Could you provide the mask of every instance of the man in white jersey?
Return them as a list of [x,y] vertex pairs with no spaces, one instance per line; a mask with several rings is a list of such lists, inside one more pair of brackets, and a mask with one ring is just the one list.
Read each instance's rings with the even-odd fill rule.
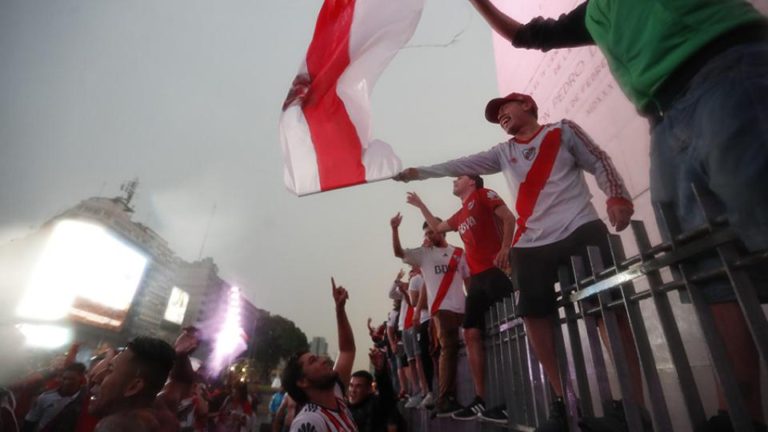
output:
[[339,345],[339,355],[333,367],[329,358],[316,355],[306,351],[295,354],[289,358],[282,374],[281,380],[288,394],[302,407],[291,424],[290,432],[356,432],[357,428],[343,395],[343,391],[349,384],[355,353],[355,345],[353,333],[344,307],[349,296],[345,288],[336,285],[332,277],[332,292],[335,305]]
[[464,320],[465,304],[465,296],[463,286],[470,274],[463,249],[446,244],[444,233],[436,233],[428,225],[424,225],[425,236],[430,244],[417,248],[403,250],[399,236],[399,227],[403,218],[399,213],[391,219],[392,236],[394,255],[409,264],[421,266],[426,301],[437,331],[439,342],[441,346],[438,371],[439,387],[435,413],[439,417],[449,417],[454,413],[459,411],[463,408],[456,400],[456,372],[459,343],[459,330]]
[[[510,257],[513,283],[519,292],[518,312],[523,318],[531,344],[545,371],[558,399],[554,401],[550,419],[540,430],[565,430],[566,422],[554,342],[554,315],[557,309],[554,287],[559,266],[568,264],[571,255],[585,255],[585,246],[594,245],[600,247],[604,263],[610,265],[612,261],[607,240],[608,231],[591,202],[592,196],[584,178],[584,171],[593,174],[599,187],[607,196],[607,212],[610,223],[618,232],[626,228],[633,213],[631,197],[608,155],[594,143],[580,127],[567,119],[541,126],[538,122],[536,102],[528,95],[512,93],[505,97],[491,100],[486,106],[485,117],[489,122],[499,124],[512,138],[484,152],[426,167],[408,168],[396,176],[396,180],[405,181],[451,176],[492,174],[502,172],[513,195],[517,219]],[[625,314],[618,313],[623,343],[632,377],[634,403],[643,404],[641,375],[634,344]]]
[[424,283],[418,266],[412,266],[408,283],[396,283],[393,287],[396,292],[390,293],[392,297],[398,294],[408,306],[403,320],[402,331],[402,341],[410,373],[409,378],[412,389],[411,396],[405,404],[405,408],[417,408],[428,395],[429,389],[420,354],[421,354],[417,339],[420,315],[417,311],[416,307],[419,300],[419,293]]

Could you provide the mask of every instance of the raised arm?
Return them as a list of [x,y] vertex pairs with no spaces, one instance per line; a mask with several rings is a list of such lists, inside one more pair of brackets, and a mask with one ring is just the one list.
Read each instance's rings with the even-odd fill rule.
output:
[[403,259],[404,253],[399,236],[399,227],[402,220],[402,215],[398,212],[390,221],[392,232],[392,242],[394,255],[398,258]]
[[502,12],[489,0],[470,0],[470,2],[491,27],[495,31],[504,38],[511,42],[513,41],[517,32],[522,25],[522,24]]
[[454,230],[446,221],[441,221],[434,216],[418,195],[414,192],[409,192],[407,195],[407,202],[420,210],[430,228],[436,232],[441,233]]
[[495,259],[495,265],[505,271],[509,271],[509,253],[514,237],[515,222],[516,220],[512,213],[506,205],[499,205],[494,209],[494,213],[502,222],[502,245]]
[[349,297],[347,290],[340,286],[337,287],[333,278],[331,278],[332,286],[332,293],[335,304],[336,315],[339,346],[339,354],[334,369],[338,374],[344,388],[347,388],[350,380],[356,350],[353,332],[346,313],[345,308],[346,302]]

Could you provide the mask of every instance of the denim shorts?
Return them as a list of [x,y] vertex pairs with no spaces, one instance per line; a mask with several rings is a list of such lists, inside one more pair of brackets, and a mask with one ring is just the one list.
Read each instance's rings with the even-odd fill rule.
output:
[[[671,203],[684,231],[700,226],[706,221],[699,209],[692,186],[714,197],[714,214],[725,214],[749,251],[768,250],[768,41],[737,46],[720,54],[708,62],[693,78],[682,96],[673,103],[660,122],[653,126],[651,132],[651,195],[653,203],[662,202]],[[731,301],[735,297],[725,282],[708,288],[703,292],[710,302]],[[706,266],[706,262],[701,262],[698,267]]]

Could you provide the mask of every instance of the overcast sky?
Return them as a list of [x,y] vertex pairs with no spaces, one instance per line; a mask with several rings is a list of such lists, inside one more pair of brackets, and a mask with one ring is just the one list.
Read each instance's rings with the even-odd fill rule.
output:
[[[158,2],[113,0],[46,1],[0,0],[0,242],[29,233],[50,217],[90,196],[118,196],[120,183],[137,176],[140,182],[136,199],[136,219],[160,233],[183,260],[197,260],[214,204],[216,208],[203,254],[216,260],[223,278],[240,286],[255,305],[294,320],[308,336],[326,336],[335,352],[336,341],[329,282],[331,274],[350,291],[349,313],[359,343],[358,367],[364,367],[367,347],[366,317],[383,320],[390,305],[385,293],[401,265],[391,254],[389,218],[398,211],[404,212],[402,235],[405,245],[420,244],[420,214],[405,204],[405,191],[417,190],[438,215],[447,216],[460,206],[447,179],[405,185],[389,181],[300,198],[284,189],[277,124],[282,101],[307,48],[321,0],[242,1],[163,0]],[[484,102],[498,94],[490,31],[465,0],[431,0],[410,47],[400,52],[381,78],[373,94],[373,135],[391,144],[406,166],[432,163],[487,148],[503,138],[501,131],[483,120]],[[488,182],[508,200],[503,180],[498,176]],[[459,243],[458,237],[452,234],[448,241]]]

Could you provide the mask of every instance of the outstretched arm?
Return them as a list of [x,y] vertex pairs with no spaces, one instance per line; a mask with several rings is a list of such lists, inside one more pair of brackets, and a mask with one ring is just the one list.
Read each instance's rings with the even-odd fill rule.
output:
[[475,174],[481,175],[497,173],[501,171],[500,155],[495,147],[489,150],[452,160],[442,163],[429,166],[423,166],[416,168],[407,168],[393,178],[394,180],[406,182],[414,180],[423,180],[428,178],[455,177],[460,175]]
[[517,32],[522,25],[522,24],[502,12],[489,0],[469,0],[475,8],[491,27],[500,35],[512,43]]
[[392,232],[392,242],[394,255],[398,258],[403,259],[404,253],[399,236],[399,227],[402,220],[402,215],[398,212],[390,221]]
[[356,350],[353,332],[345,310],[345,304],[349,297],[347,290],[340,286],[337,287],[333,278],[331,278],[332,286],[332,293],[335,304],[339,346],[339,356],[334,367],[338,374],[344,389],[348,386],[352,370]]
[[407,195],[407,202],[420,210],[430,228],[436,232],[441,233],[454,230],[447,222],[438,220],[431,212],[415,192],[409,192]]

